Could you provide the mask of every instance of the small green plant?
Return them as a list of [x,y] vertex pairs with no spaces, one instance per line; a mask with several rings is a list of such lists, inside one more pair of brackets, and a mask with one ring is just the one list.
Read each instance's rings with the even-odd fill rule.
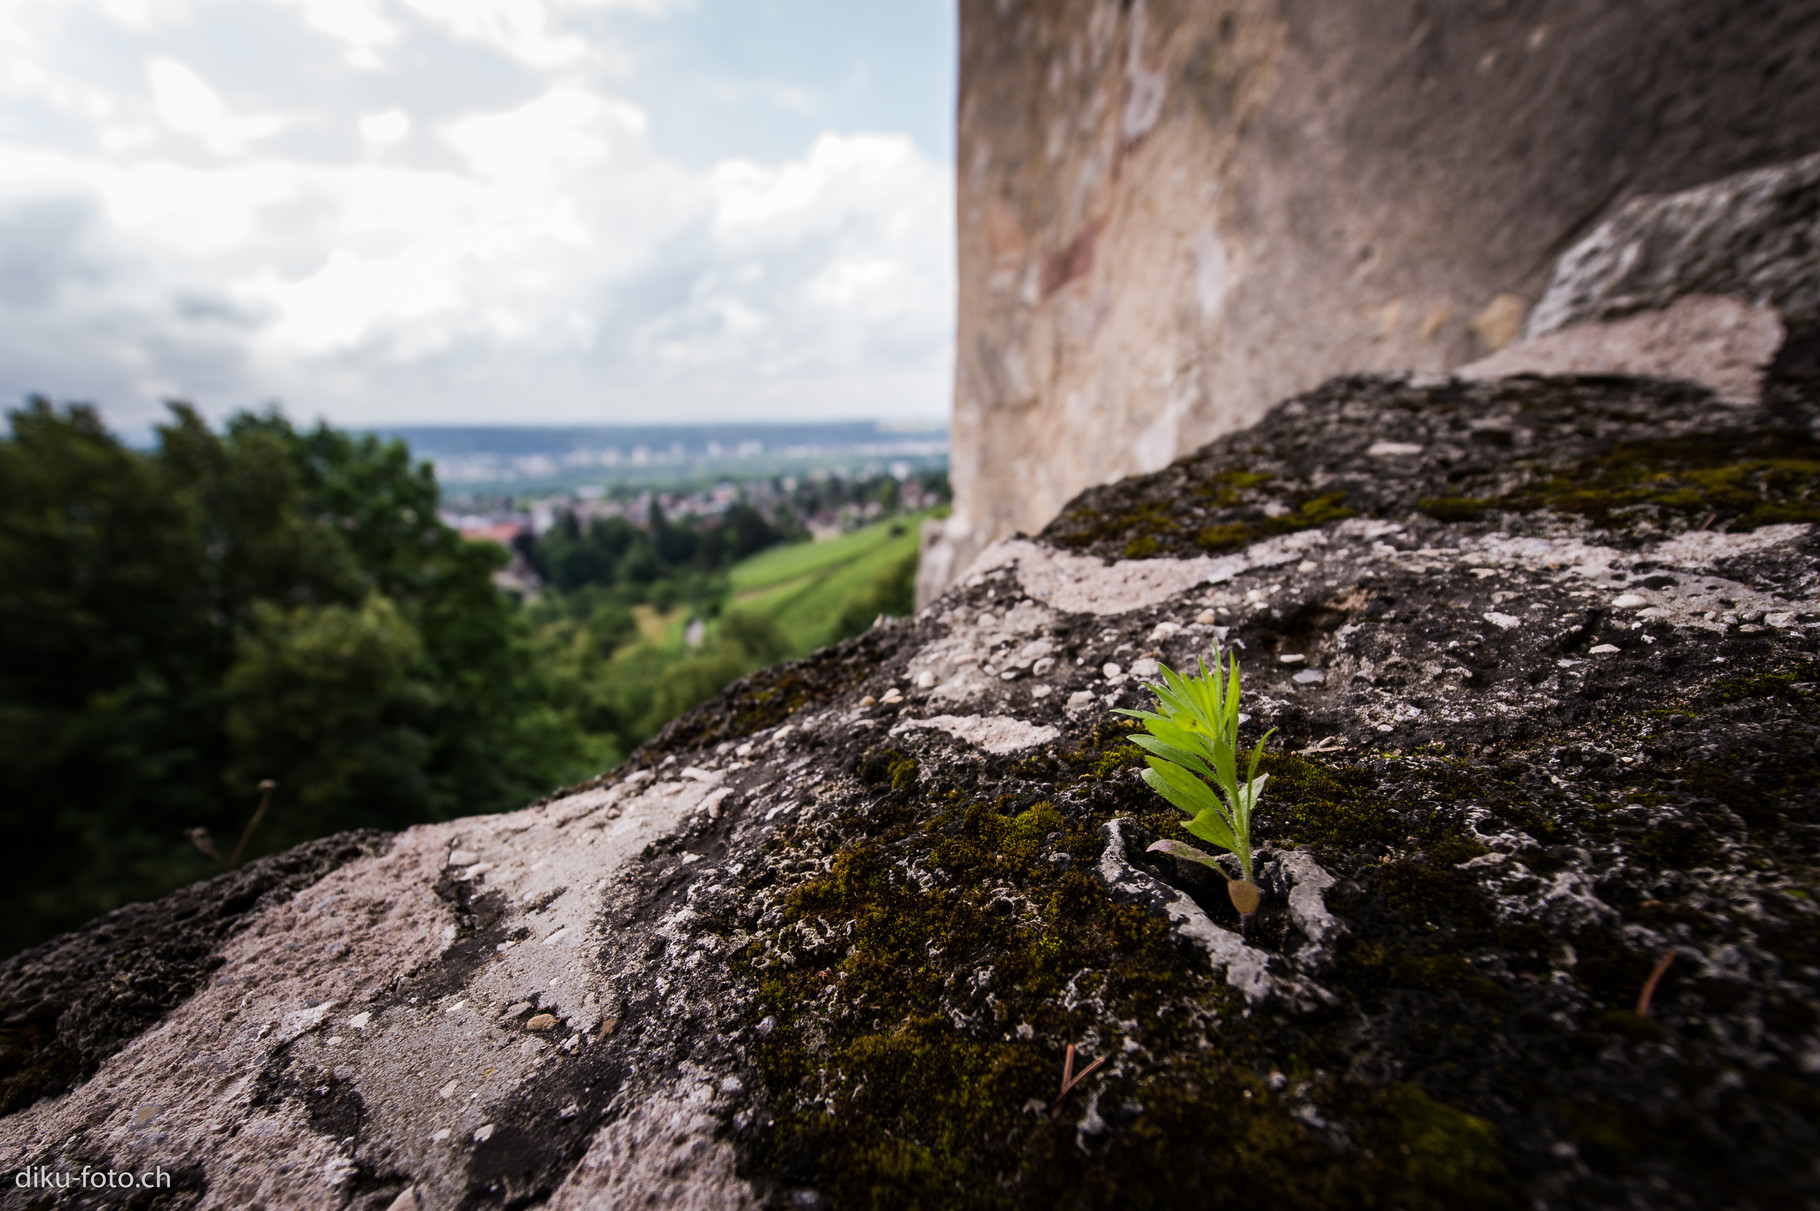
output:
[[1268,775],[1256,774],[1271,729],[1250,752],[1243,782],[1239,778],[1240,669],[1236,656],[1229,657],[1215,643],[1211,673],[1203,658],[1198,676],[1185,676],[1162,666],[1162,683],[1144,683],[1156,699],[1158,711],[1124,710],[1118,712],[1143,721],[1147,734],[1135,735],[1132,741],[1149,753],[1142,777],[1160,795],[1190,817],[1184,827],[1192,834],[1237,856],[1243,879],[1231,880],[1212,854],[1173,839],[1156,842],[1148,850],[1202,863],[1228,879],[1228,892],[1244,923],[1257,910],[1260,894],[1253,878],[1250,824]]

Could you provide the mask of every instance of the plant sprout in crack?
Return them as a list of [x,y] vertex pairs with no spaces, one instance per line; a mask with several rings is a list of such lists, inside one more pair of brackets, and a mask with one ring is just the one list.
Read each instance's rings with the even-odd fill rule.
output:
[[1147,848],[1204,864],[1228,879],[1228,893],[1245,926],[1259,905],[1260,893],[1253,879],[1250,823],[1268,775],[1256,774],[1266,742],[1275,729],[1265,734],[1251,751],[1243,782],[1239,778],[1240,669],[1237,658],[1222,652],[1216,640],[1211,673],[1203,658],[1198,676],[1181,674],[1161,666],[1162,683],[1144,682],[1155,698],[1158,711],[1119,710],[1144,723],[1147,734],[1133,736],[1133,742],[1148,752],[1144,781],[1190,818],[1183,826],[1193,835],[1237,856],[1243,877],[1232,881],[1213,855],[1183,842],[1163,839]]

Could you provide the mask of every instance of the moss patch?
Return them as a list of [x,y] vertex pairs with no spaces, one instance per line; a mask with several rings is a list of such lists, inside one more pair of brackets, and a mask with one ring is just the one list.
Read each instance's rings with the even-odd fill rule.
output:
[[1468,522],[1478,520],[1488,507],[1487,501],[1468,496],[1432,496],[1422,498],[1418,503],[1418,509],[1437,520],[1445,522]]
[[1602,526],[1620,526],[1639,517],[1661,522],[1671,518],[1717,530],[1745,532],[1770,524],[1820,521],[1820,444],[1804,433],[1771,431],[1742,434],[1704,434],[1692,437],[1621,443],[1607,452],[1575,462],[1499,499],[1497,506],[1518,511],[1541,508],[1588,518]]
[[1192,494],[1165,501],[1147,500],[1125,506],[1097,507],[1090,494],[1077,499],[1045,532],[1045,537],[1065,547],[1078,550],[1114,545],[1122,559],[1145,559],[1180,553],[1184,546],[1215,553],[1239,549],[1262,538],[1309,529],[1357,515],[1345,502],[1348,494],[1344,489],[1313,492],[1286,487],[1271,492],[1273,473],[1229,470],[1198,486]]
[[[1380,1088],[1315,1073],[1343,1069],[1342,1057],[1304,1036],[1249,1019],[1244,1003],[1153,912],[1114,902],[1089,870],[1102,850],[1098,825],[1137,795],[1124,770],[1127,728],[1110,724],[1057,762],[1056,774],[1099,800],[1092,805],[901,786],[862,817],[850,818],[828,872],[793,889],[776,940],[750,943],[737,961],[760,988],[753,1018],[772,1022],[756,1052],[775,1122],[764,1135],[762,1167],[787,1185],[811,1186],[842,1207],[1175,1207],[1236,1200],[1302,1207],[1511,1205],[1504,1148],[1494,1127],[1410,1084]],[[1067,1043],[1082,1046],[1081,1066],[1104,1055],[1111,1062],[1071,1093],[1051,1117]],[[1335,1151],[1331,1140],[1297,1116],[1298,1105],[1348,1121],[1367,1145]],[[874,787],[891,765],[885,751],[870,752],[856,771]],[[793,936],[839,940],[780,958],[776,948]],[[1292,1086],[1268,1074],[1286,1069],[1305,1073]]]

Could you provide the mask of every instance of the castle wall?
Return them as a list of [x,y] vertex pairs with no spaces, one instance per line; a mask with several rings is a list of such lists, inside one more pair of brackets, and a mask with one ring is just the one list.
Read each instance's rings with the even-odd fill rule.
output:
[[928,531],[919,597],[928,600],[994,538],[1042,527],[1082,488],[1157,468],[1339,372],[1396,370],[1444,371],[1493,353],[1517,336],[1559,253],[1624,202],[1820,149],[1820,5],[1719,0],[1173,0],[962,0],[958,155],[959,323],[953,426],[954,516]]

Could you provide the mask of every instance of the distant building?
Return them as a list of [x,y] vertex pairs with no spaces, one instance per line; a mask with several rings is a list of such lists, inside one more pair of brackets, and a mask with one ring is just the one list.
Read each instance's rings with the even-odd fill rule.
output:
[[489,541],[497,543],[510,549],[517,538],[528,531],[530,527],[523,522],[517,521],[498,522],[489,521],[476,524],[463,524],[457,528],[463,538],[472,541]]

